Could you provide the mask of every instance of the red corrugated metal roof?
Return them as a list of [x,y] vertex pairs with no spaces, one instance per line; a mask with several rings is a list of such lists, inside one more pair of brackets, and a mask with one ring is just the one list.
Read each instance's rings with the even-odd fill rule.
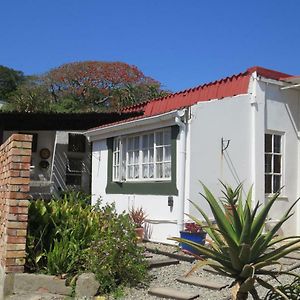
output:
[[256,72],[260,76],[276,80],[280,80],[282,78],[286,78],[292,76],[287,74],[276,71],[256,66],[246,70],[245,72],[202,85],[194,88],[182,91],[160,98],[151,100],[128,107],[125,108],[121,111],[125,113],[132,112],[142,112],[144,115],[137,117],[128,119],[118,122],[104,125],[99,127],[106,127],[114,124],[123,123],[137,119],[153,116],[190,106],[202,101],[208,101],[214,99],[220,99],[248,93],[249,81],[252,73]]

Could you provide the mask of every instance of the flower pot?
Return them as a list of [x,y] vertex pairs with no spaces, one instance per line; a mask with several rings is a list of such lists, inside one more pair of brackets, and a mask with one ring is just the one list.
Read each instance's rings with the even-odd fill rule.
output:
[[135,230],[137,238],[137,242],[139,243],[143,241],[144,237],[144,228],[142,227],[138,227],[140,228],[135,228]]
[[[180,237],[187,240],[203,245],[205,244],[206,232],[194,232],[180,231]],[[181,249],[186,252],[198,255],[200,255],[200,254],[196,249],[189,245],[183,242],[180,244]]]

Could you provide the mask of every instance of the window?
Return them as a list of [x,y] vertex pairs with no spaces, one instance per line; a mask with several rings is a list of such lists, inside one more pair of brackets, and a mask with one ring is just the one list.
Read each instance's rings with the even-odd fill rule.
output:
[[171,180],[171,128],[160,130],[139,135],[124,137],[118,137],[113,140],[113,158],[112,162],[113,166],[113,181],[136,181]]
[[81,134],[77,134],[69,133],[68,138],[68,151],[71,152],[85,152],[86,140],[85,136]]
[[81,181],[83,165],[82,159],[76,158],[68,158],[67,162],[66,171],[66,185],[74,185],[79,186],[81,185]]
[[277,134],[265,134],[265,193],[275,193],[281,188],[282,184],[282,136]]

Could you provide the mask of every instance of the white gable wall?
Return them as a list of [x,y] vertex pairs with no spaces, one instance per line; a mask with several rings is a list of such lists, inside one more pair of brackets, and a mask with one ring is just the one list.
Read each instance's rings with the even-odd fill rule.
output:
[[[207,203],[199,194],[202,190],[199,180],[203,182],[216,196],[221,196],[220,190],[221,186],[218,180],[219,179],[233,186],[235,186],[243,181],[246,192],[251,184],[251,174],[252,170],[251,161],[251,131],[252,125],[251,116],[251,107],[249,94],[226,99],[206,102],[201,102],[192,107],[191,131],[190,178],[190,192],[188,198],[200,205],[208,214],[213,219]],[[230,140],[228,147],[222,154],[221,147],[221,139]],[[191,206],[190,212],[194,215],[196,210]],[[223,145],[226,146],[226,140]]]

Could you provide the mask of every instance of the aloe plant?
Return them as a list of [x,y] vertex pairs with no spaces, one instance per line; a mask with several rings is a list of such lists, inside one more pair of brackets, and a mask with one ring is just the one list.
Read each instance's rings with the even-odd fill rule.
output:
[[[268,283],[263,275],[270,276],[274,278],[282,274],[288,274],[296,277],[300,276],[291,272],[283,271],[279,259],[300,248],[300,236],[279,237],[275,234],[281,226],[293,215],[292,210],[299,200],[298,198],[270,231],[264,231],[264,226],[269,212],[279,195],[279,191],[262,207],[258,202],[252,209],[252,187],[248,192],[245,200],[242,199],[242,184],[233,190],[230,186],[222,183],[224,190],[222,191],[225,197],[226,203],[218,200],[202,182],[204,193],[200,193],[209,204],[217,226],[211,222],[206,213],[195,203],[191,201],[193,205],[205,220],[205,224],[194,216],[187,214],[192,220],[204,228],[212,240],[210,248],[194,242],[175,237],[170,239],[183,243],[183,242],[191,246],[207,258],[199,262],[187,275],[196,269],[206,265],[210,266],[222,275],[232,278],[233,280],[230,286],[232,289],[232,299],[247,299],[250,292],[254,299],[259,299],[255,286],[256,283],[279,294],[284,299],[289,299],[281,291]],[[232,212],[231,214],[226,213],[228,203],[231,206]]]

